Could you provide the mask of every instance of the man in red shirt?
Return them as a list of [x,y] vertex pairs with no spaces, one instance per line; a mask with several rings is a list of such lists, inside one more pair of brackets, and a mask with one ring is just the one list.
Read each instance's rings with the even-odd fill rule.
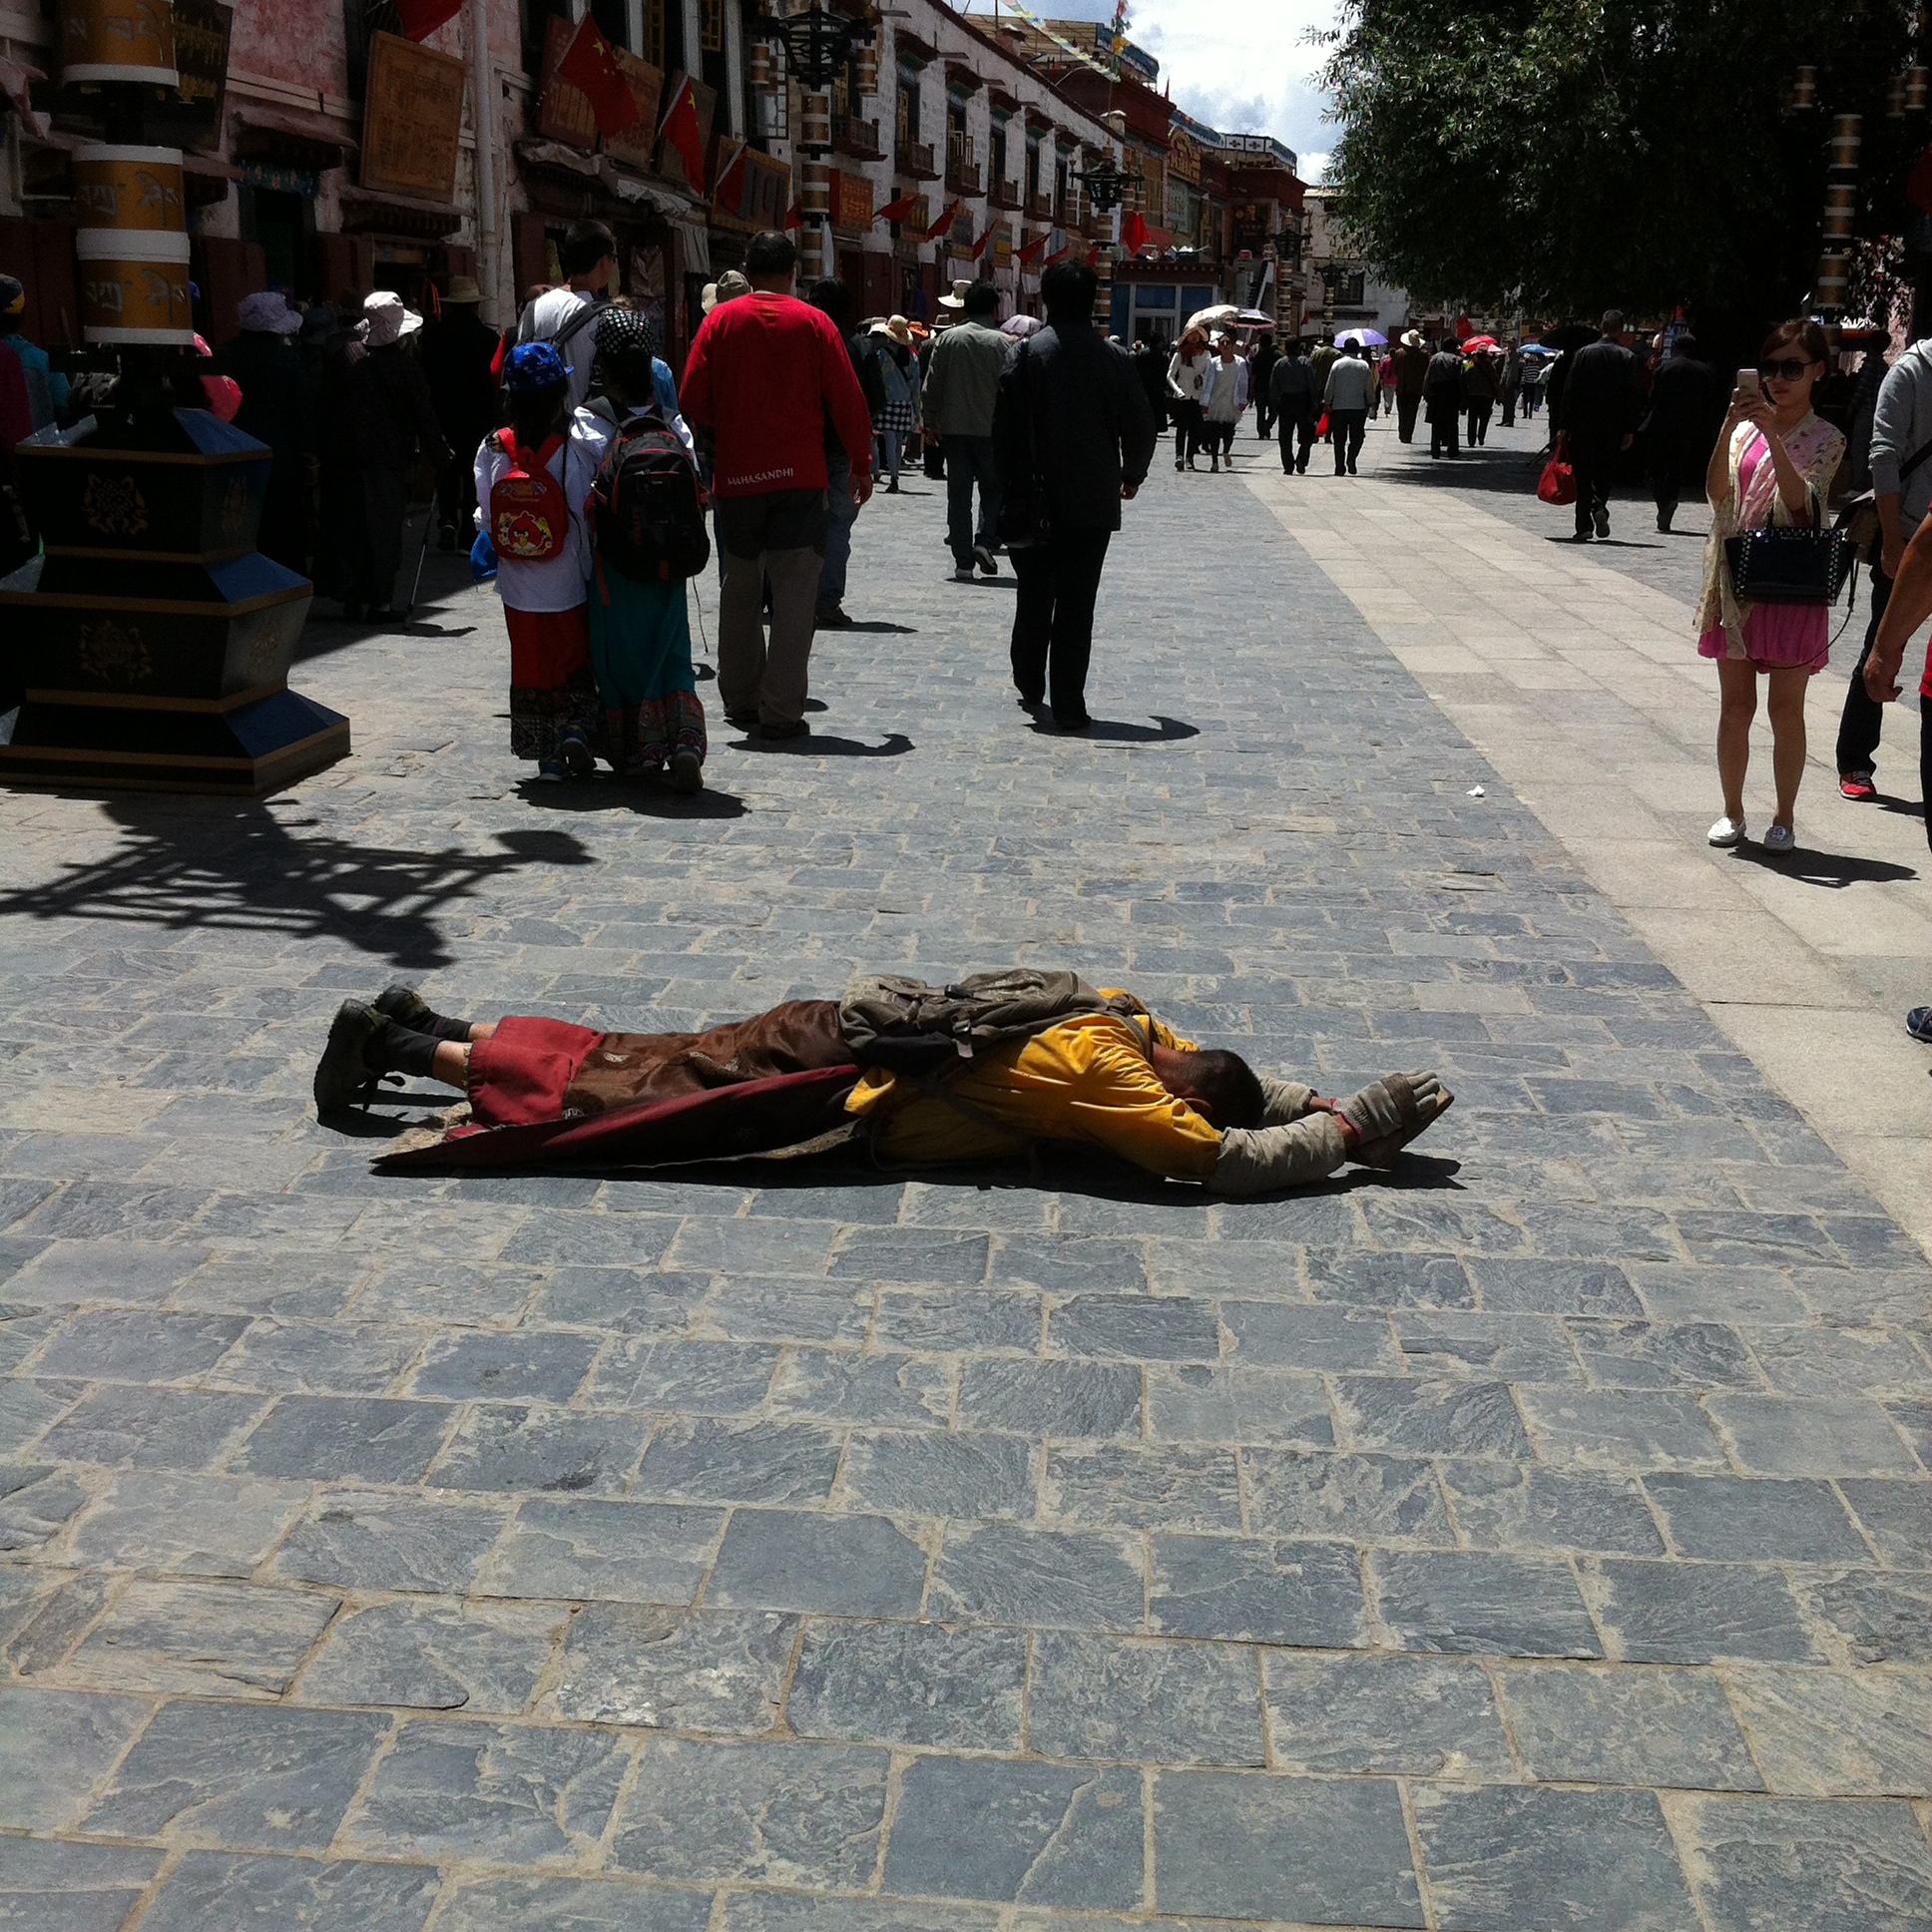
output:
[[[719,693],[728,722],[744,729],[756,724],[766,741],[805,735],[804,710],[817,590],[826,546],[828,488],[823,442],[828,419],[851,463],[851,497],[861,506],[872,493],[871,420],[844,343],[830,318],[791,295],[797,250],[787,235],[766,231],[749,243],[745,265],[752,293],[713,308],[694,340],[680,389],[685,418],[712,430],[717,440],[714,483],[724,574],[720,605]],[[771,590],[771,629],[768,656],[761,621],[765,580]]]

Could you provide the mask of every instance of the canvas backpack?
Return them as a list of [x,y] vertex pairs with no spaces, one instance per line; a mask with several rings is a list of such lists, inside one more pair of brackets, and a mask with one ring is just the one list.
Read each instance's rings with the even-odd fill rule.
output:
[[498,431],[497,448],[509,458],[509,467],[490,489],[489,536],[499,559],[519,563],[549,562],[563,555],[568,543],[570,516],[564,488],[548,467],[565,440],[555,433],[534,453],[519,445],[512,430]]
[[636,581],[678,582],[701,574],[711,558],[711,545],[697,477],[681,440],[662,415],[650,410],[630,418],[618,431],[597,470],[588,501],[599,573],[606,563]]
[[941,989],[915,979],[893,976],[861,976],[849,983],[839,1009],[840,1034],[857,1063],[923,1079],[958,1070],[989,1050],[1035,1037],[1070,1017],[1108,1012],[1146,1027],[1150,1048],[1153,1044],[1152,1023],[1140,1003],[1127,994],[1108,999],[1073,972],[1020,969],[975,975]]

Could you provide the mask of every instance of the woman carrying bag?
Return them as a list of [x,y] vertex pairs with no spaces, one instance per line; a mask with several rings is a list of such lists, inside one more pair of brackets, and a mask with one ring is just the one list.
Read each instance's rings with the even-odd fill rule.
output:
[[1184,332],[1168,368],[1167,379],[1176,426],[1175,469],[1194,469],[1196,457],[1204,441],[1203,399],[1212,361],[1206,331],[1193,323]]
[[[1721,700],[1716,758],[1725,808],[1706,836],[1711,846],[1735,847],[1746,833],[1742,795],[1759,672],[1768,678],[1767,706],[1773,732],[1774,818],[1762,842],[1766,852],[1784,854],[1796,849],[1792,814],[1806,755],[1804,708],[1809,679],[1828,663],[1831,577],[1827,553],[1836,540],[1824,528],[1824,502],[1844,452],[1845,438],[1810,409],[1813,387],[1826,371],[1829,348],[1824,332],[1816,323],[1793,319],[1774,330],[1761,347],[1756,371],[1741,372],[1707,469],[1705,490],[1714,512],[1703,560],[1703,590],[1698,609],[1698,654],[1717,661]],[[1775,549],[1785,563],[1777,595],[1749,596],[1753,565],[1768,560]],[[1775,530],[1794,533],[1772,545],[1752,535]],[[1815,591],[1796,583],[1814,565]]]

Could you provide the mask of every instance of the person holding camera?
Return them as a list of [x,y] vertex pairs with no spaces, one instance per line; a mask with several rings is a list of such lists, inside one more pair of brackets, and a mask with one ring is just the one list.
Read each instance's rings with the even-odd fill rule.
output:
[[1714,514],[1703,558],[1703,589],[1697,617],[1699,655],[1717,661],[1721,699],[1716,752],[1724,809],[1706,836],[1713,847],[1735,847],[1747,833],[1742,796],[1760,672],[1768,679],[1767,707],[1773,731],[1774,818],[1762,841],[1765,852],[1784,854],[1795,850],[1794,805],[1806,755],[1804,706],[1809,679],[1829,661],[1828,602],[1741,601],[1732,573],[1727,540],[1770,526],[1823,529],[1823,506],[1845,449],[1843,434],[1811,411],[1812,391],[1827,369],[1828,339],[1816,323],[1799,318],[1780,325],[1763,341],[1756,369],[1741,371],[1705,474],[1706,492]]

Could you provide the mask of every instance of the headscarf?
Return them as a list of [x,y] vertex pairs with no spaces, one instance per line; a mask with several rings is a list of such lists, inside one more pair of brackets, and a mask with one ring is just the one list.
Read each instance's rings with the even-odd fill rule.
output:
[[598,352],[615,357],[656,356],[659,350],[660,327],[653,317],[635,308],[613,306],[605,310],[596,324],[595,345]]
[[545,390],[568,388],[569,375],[554,346],[545,340],[520,344],[511,351],[505,362],[503,374],[503,388],[512,397],[533,396]]

